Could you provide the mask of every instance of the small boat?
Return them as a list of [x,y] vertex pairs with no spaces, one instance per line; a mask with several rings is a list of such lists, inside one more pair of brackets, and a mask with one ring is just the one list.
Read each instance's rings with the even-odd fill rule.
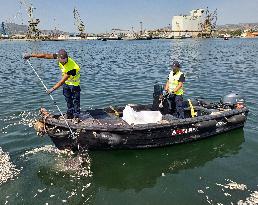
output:
[[224,35],[224,40],[229,40],[230,37],[231,39],[231,35],[227,34]]
[[186,39],[185,35],[176,35],[175,34],[174,39]]
[[146,34],[142,35],[138,35],[140,36],[136,37],[136,40],[152,40],[152,37],[149,35],[144,35]]
[[[182,143],[190,142],[206,138],[233,130],[239,128],[243,128],[245,122],[249,111],[244,102],[244,98],[240,95],[235,93],[231,93],[223,97],[217,102],[209,102],[202,99],[189,100],[185,101],[185,119],[178,119],[172,115],[165,97],[161,97],[163,88],[158,84],[154,86],[153,103],[149,105],[129,105],[136,112],[146,111],[150,113],[159,111],[162,117],[159,121],[150,123],[129,123],[123,119],[124,111],[126,106],[107,107],[107,108],[82,111],[79,120],[64,119],[61,115],[53,115],[49,113],[44,109],[41,110],[41,117],[34,126],[37,132],[42,135],[47,134],[51,139],[57,148],[62,149],[70,149],[75,151],[79,149],[98,150],[123,149],[139,149],[159,147]],[[69,127],[75,133],[72,137]]]

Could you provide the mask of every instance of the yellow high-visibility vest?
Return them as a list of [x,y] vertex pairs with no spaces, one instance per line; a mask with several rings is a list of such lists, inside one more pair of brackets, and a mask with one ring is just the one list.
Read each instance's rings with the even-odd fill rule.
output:
[[[179,71],[175,74],[174,75],[172,70],[169,75],[169,91],[170,93],[173,92],[173,91],[177,86],[179,83],[179,79],[182,74],[185,75],[180,71]],[[174,93],[177,95],[183,95],[184,93],[183,87],[182,87],[176,92]]]
[[66,74],[68,72],[75,69],[76,71],[76,75],[74,76],[71,75],[65,82],[65,84],[69,85],[78,86],[80,85],[80,69],[79,65],[75,63],[75,62],[72,58],[68,57],[68,62],[64,65],[62,65],[59,61],[59,66],[62,72],[62,75]]

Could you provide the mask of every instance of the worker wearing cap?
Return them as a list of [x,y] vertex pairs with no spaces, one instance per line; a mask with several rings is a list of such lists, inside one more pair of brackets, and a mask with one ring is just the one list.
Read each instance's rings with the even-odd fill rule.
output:
[[[183,89],[183,85],[185,81],[185,76],[183,72],[181,72],[181,66],[179,62],[175,60],[171,66],[171,70],[172,69],[168,77],[164,90],[164,92],[169,94],[169,96],[168,97],[171,104],[175,105],[176,110],[175,115],[176,117],[180,118],[184,118],[183,99],[184,90]],[[171,110],[171,105],[170,108]]]
[[56,59],[58,60],[58,64],[60,68],[62,73],[62,77],[60,81],[55,84],[52,88],[47,91],[48,94],[50,94],[61,86],[63,86],[63,94],[67,103],[67,118],[70,119],[75,118],[79,118],[80,110],[80,90],[81,92],[80,85],[80,68],[72,58],[68,56],[67,52],[63,49],[62,49],[57,52],[59,53],[51,54],[33,54],[25,55],[23,58],[28,59],[32,57],[37,58],[52,59]]

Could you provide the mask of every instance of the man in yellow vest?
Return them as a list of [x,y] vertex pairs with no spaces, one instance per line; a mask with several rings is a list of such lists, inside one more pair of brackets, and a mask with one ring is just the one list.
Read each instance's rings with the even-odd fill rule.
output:
[[[180,71],[181,66],[179,62],[178,61],[174,61],[171,67],[172,69],[170,73],[165,86],[164,91],[169,94],[168,97],[171,104],[174,105],[176,109],[175,116],[179,118],[184,118],[183,98],[184,91],[183,89],[183,85],[185,81],[185,77],[184,73]],[[170,104],[170,109],[172,109],[171,105]]]
[[63,86],[63,94],[67,103],[67,118],[70,119],[75,118],[79,118],[80,110],[80,90],[81,92],[80,85],[80,68],[72,58],[68,56],[67,52],[63,49],[62,49],[57,52],[59,53],[51,54],[33,54],[25,55],[24,59],[28,59],[32,57],[37,58],[52,59],[56,59],[58,60],[58,64],[60,68],[62,73],[62,77],[60,81],[55,84],[52,88],[47,91],[48,94],[52,93],[53,91],[57,89],[61,86]]

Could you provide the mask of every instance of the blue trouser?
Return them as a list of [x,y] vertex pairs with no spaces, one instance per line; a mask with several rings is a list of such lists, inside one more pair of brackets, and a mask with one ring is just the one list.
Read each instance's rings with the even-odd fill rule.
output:
[[183,99],[183,96],[181,95],[170,94],[168,98],[169,100],[169,109],[173,111],[175,106],[175,112],[173,113],[175,116],[175,117],[183,119],[184,117]]
[[71,85],[63,84],[63,94],[67,103],[67,116],[68,118],[79,117],[80,111],[80,90],[81,92],[80,86],[75,86]]

